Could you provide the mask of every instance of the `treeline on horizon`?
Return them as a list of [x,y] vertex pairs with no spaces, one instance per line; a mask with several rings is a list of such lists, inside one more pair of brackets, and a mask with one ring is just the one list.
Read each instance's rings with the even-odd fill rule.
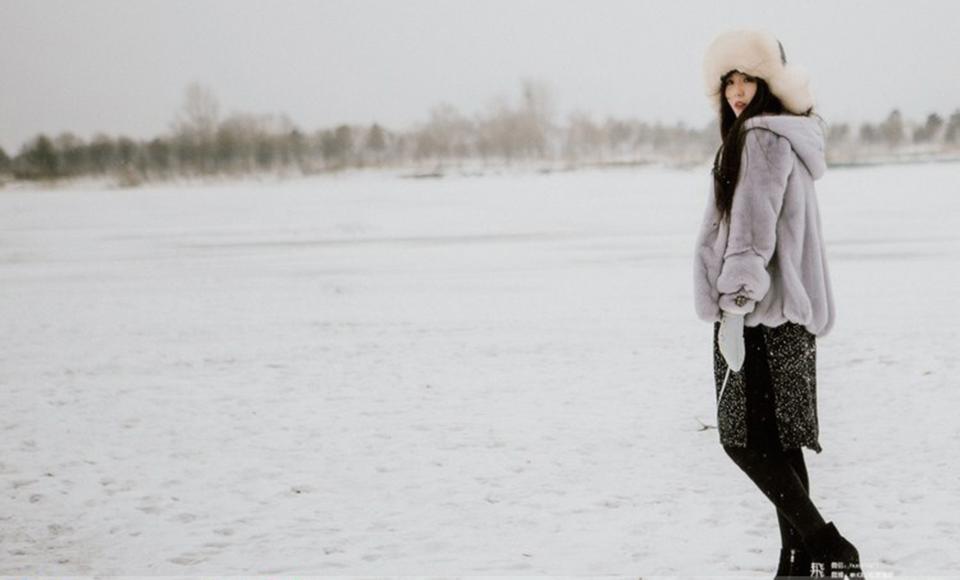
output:
[[[12,159],[0,147],[0,174],[20,180],[45,180],[95,176],[116,177],[122,185],[136,185],[145,181],[216,175],[240,175],[270,172],[311,174],[353,168],[409,167],[433,171],[473,164],[501,166],[524,162],[548,162],[568,167],[583,165],[622,165],[656,163],[690,167],[711,160],[720,142],[716,120],[701,128],[610,118],[598,123],[585,113],[571,113],[563,126],[555,122],[550,91],[534,81],[523,81],[520,101],[513,105],[501,99],[487,112],[469,118],[447,103],[431,109],[428,120],[407,131],[393,131],[376,123],[369,126],[340,125],[307,133],[284,116],[236,114],[220,119],[218,101],[210,90],[196,83],[186,88],[184,100],[168,134],[145,141],[99,134],[87,141],[67,132],[53,138],[42,134],[27,142]],[[833,164],[860,163],[914,156],[929,156],[960,151],[960,108],[945,119],[933,112],[921,123],[907,122],[896,108],[882,121],[854,127],[846,123],[827,123],[827,161]]]

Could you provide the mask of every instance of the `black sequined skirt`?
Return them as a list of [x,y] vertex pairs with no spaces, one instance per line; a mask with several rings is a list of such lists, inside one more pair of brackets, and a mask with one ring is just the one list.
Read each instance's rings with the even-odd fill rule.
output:
[[773,328],[762,325],[743,328],[746,353],[743,366],[739,372],[731,372],[723,396],[719,398],[727,368],[726,362],[719,351],[718,335],[720,323],[715,321],[713,335],[715,388],[718,399],[717,414],[719,436],[721,445],[739,447],[792,449],[805,446],[820,453],[816,389],[816,337],[799,324],[788,322]]

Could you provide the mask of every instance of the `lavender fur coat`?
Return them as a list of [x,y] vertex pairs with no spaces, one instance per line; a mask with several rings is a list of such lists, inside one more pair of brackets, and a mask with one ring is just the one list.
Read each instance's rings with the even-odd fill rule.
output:
[[[746,132],[738,184],[733,198],[729,228],[720,220],[712,189],[696,244],[694,271],[695,306],[698,317],[707,322],[720,321],[721,310],[745,315],[744,324],[750,327],[761,325],[775,327],[787,321],[797,322],[819,338],[828,334],[834,323],[835,309],[822,234],[821,221],[814,184],[826,171],[823,131],[815,118],[790,115],[762,115],[747,120],[743,125]],[[743,306],[737,306],[734,301],[738,294],[749,298]]]

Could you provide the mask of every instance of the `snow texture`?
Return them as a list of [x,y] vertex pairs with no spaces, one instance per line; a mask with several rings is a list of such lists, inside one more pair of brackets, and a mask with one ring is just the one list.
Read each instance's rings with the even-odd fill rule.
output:
[[[63,575],[394,575],[702,577],[772,577],[780,546],[773,507],[720,449],[715,425],[710,326],[695,317],[689,271],[709,171],[660,169],[403,180],[387,174],[327,176],[283,183],[103,190],[0,191],[0,573]],[[817,185],[837,307],[837,324],[818,347],[822,455],[806,453],[816,505],[858,546],[869,576],[944,577],[960,571],[958,320],[960,245],[960,164],[931,164],[831,171]]]

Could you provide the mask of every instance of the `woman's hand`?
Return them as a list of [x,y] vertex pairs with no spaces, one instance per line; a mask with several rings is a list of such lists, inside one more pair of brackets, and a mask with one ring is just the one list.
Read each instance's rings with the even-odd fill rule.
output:
[[744,329],[744,315],[722,311],[721,321],[718,333],[719,349],[729,368],[736,373],[741,369],[745,358]]

